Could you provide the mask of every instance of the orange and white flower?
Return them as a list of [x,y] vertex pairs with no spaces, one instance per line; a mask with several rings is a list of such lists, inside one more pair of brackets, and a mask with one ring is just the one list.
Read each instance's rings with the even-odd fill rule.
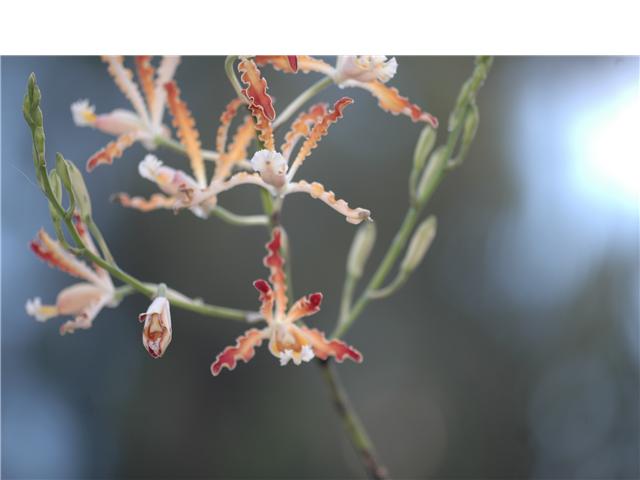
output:
[[153,358],[160,358],[165,352],[172,338],[172,330],[170,308],[169,300],[163,296],[158,296],[152,302],[146,312],[139,315],[140,322],[144,322],[143,332],[142,333],[143,344],[145,348]]
[[[388,59],[384,56],[339,56],[335,67],[319,59],[308,56],[297,56],[297,70],[304,73],[319,72],[331,78],[340,88],[349,87],[361,88],[370,92],[379,101],[379,105],[382,109],[395,115],[402,114],[408,116],[415,122],[422,121],[430,124],[435,128],[439,125],[436,117],[424,111],[418,106],[410,102],[408,98],[401,96],[398,89],[384,85],[395,76],[398,64],[395,58]],[[256,62],[260,65],[269,63],[278,70],[289,73],[295,73],[291,69],[287,69],[280,56],[256,56]]]
[[[350,208],[346,201],[338,199],[332,191],[327,191],[323,185],[317,182],[293,181],[293,177],[304,161],[327,133],[330,126],[342,117],[344,108],[353,103],[352,99],[345,97],[338,100],[330,110],[327,104],[317,104],[301,114],[293,123],[280,150],[276,151],[272,123],[276,115],[272,99],[267,92],[267,83],[252,59],[243,59],[239,64],[241,79],[246,87],[242,92],[248,103],[248,107],[254,118],[254,126],[263,148],[255,153],[251,160],[251,164],[256,173],[240,172],[227,179],[214,178],[207,188],[193,194],[185,206],[191,206],[208,200],[223,192],[242,184],[254,184],[264,188],[277,198],[282,198],[291,193],[302,192],[321,200],[329,206],[343,215],[349,223],[358,224],[364,220],[370,219],[370,211],[363,208]],[[289,166],[289,161],[296,146],[301,140],[303,142]]]
[[272,239],[266,246],[268,254],[264,259],[264,265],[270,269],[270,283],[262,279],[254,281],[254,285],[260,294],[261,308],[260,312],[268,325],[263,329],[251,328],[238,338],[235,345],[225,348],[216,358],[211,367],[212,375],[217,376],[225,367],[232,371],[239,361],[248,362],[255,356],[255,349],[268,339],[270,352],[279,359],[281,365],[286,365],[291,361],[296,365],[309,361],[315,357],[325,360],[333,356],[339,363],[348,358],[358,363],[362,363],[362,355],[358,350],[339,340],[327,340],[323,332],[296,324],[298,320],[316,313],[319,309],[323,297],[321,293],[314,293],[301,298],[287,310],[286,278],[284,268],[284,260],[280,253],[282,236],[280,229],[274,229]]
[[173,56],[164,56],[157,70],[151,65],[151,56],[139,56],[135,58],[136,69],[144,97],[133,78],[133,74],[124,64],[124,59],[120,56],[106,56],[102,58],[108,65],[108,69],[116,84],[131,103],[133,110],[117,109],[105,114],[95,114],[95,107],[86,100],[78,100],[70,106],[75,125],[92,127],[117,138],[92,156],[87,163],[87,170],[90,171],[100,164],[111,164],[115,158],[119,158],[126,149],[138,140],[149,149],[155,148],[155,137],[160,136],[169,136],[169,129],[162,123],[167,97],[164,86],[171,81],[181,58]]
[[[115,307],[115,290],[109,274],[101,268],[94,265],[92,269],[85,263],[66,251],[58,241],[52,239],[42,228],[38,233],[37,238],[29,244],[34,253],[51,266],[59,268],[60,270],[85,281],[73,285],[62,290],[58,295],[54,305],[43,305],[39,297],[26,301],[26,312],[40,321],[45,321],[53,317],[71,315],[75,318],[66,322],[60,327],[60,334],[72,333],[77,329],[87,329],[91,327],[94,320],[104,306]],[[96,251],[93,241],[80,221],[76,218],[76,226],[87,248]]]

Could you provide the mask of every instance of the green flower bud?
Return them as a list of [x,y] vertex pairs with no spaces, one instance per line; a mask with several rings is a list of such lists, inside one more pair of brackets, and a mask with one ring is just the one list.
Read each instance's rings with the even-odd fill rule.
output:
[[367,222],[358,229],[351,246],[347,262],[347,271],[348,275],[358,279],[362,276],[364,268],[375,243],[376,235],[376,228],[374,222]]
[[417,191],[417,195],[418,203],[424,203],[435,187],[442,173],[447,161],[446,148],[445,146],[441,146],[434,152],[433,152],[418,184]]
[[431,216],[421,223],[414,233],[401,265],[400,270],[408,274],[414,270],[421,262],[433,241],[436,234],[437,223],[435,216]]
[[90,196],[89,194],[81,172],[71,161],[65,160],[77,206],[84,221],[92,215],[92,209]]

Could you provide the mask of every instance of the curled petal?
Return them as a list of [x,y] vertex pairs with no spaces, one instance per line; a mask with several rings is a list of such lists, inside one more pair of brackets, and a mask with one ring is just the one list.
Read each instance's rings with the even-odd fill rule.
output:
[[330,357],[334,357],[336,361],[340,363],[347,358],[357,363],[361,363],[363,359],[362,355],[358,350],[342,341],[336,339],[332,340],[327,340],[324,333],[316,329],[310,329],[306,327],[298,327],[304,334],[313,348],[316,357],[322,360],[326,360]]
[[195,122],[186,104],[180,98],[180,92],[175,82],[171,81],[165,85],[168,98],[168,105],[173,117],[173,124],[177,129],[180,140],[186,150],[191,162],[191,167],[195,177],[201,187],[206,186],[206,173],[204,161],[200,150],[201,146],[199,138],[199,134],[195,127]]
[[371,212],[367,209],[359,208],[354,209],[350,208],[347,202],[341,199],[336,199],[334,192],[330,191],[326,191],[323,185],[317,182],[309,183],[303,180],[288,184],[286,194],[290,193],[303,192],[309,194],[311,197],[319,199],[343,215],[348,222],[356,225],[360,223],[364,220],[369,220]]
[[343,117],[342,113],[345,107],[353,103],[352,98],[344,97],[335,102],[333,109],[325,114],[321,119],[317,120],[307,139],[303,144],[290,168],[288,175],[289,179],[293,178],[297,169],[301,166],[305,159],[316,146],[322,137],[326,135],[331,124]]
[[373,96],[379,100],[379,105],[382,109],[395,115],[402,114],[408,116],[415,122],[421,121],[426,122],[435,128],[439,127],[437,118],[427,112],[423,112],[420,107],[410,102],[408,98],[401,96],[396,88],[387,86],[378,81],[364,83],[360,82],[345,82],[345,86],[358,86],[371,92]]
[[149,118],[147,110],[145,106],[143,98],[137,86],[133,80],[133,74],[129,69],[124,66],[124,61],[122,56],[104,56],[102,60],[108,64],[108,70],[114,79],[116,84],[131,103],[138,114],[146,123],[149,123]]
[[125,150],[131,146],[136,140],[136,133],[125,133],[117,138],[117,139],[111,142],[101,150],[97,152],[87,161],[86,168],[89,173],[100,164],[106,164],[111,165],[114,159],[121,157]]
[[253,120],[248,115],[242,125],[238,127],[231,143],[229,146],[225,156],[225,161],[233,165],[247,158],[247,150],[254,138],[255,134],[255,130]]
[[297,61],[298,69],[304,73],[308,73],[312,71],[321,73],[328,76],[332,76],[335,72],[335,68],[322,60],[309,56],[297,56]]
[[76,277],[82,278],[94,284],[99,285],[103,284],[103,280],[89,267],[83,262],[65,250],[58,241],[54,240],[42,229],[38,233],[37,238],[30,243],[31,250],[40,258],[51,266],[59,269],[64,272]]
[[151,56],[135,56],[135,63],[139,81],[146,98],[148,107],[150,112],[155,100],[155,87],[154,83],[155,71],[154,67],[150,64]]
[[307,138],[313,125],[321,119],[327,114],[327,103],[320,103],[315,105],[314,105],[306,112],[301,113],[293,123],[292,123],[290,131],[285,135],[285,141],[281,148],[282,155],[288,159],[297,142],[302,138]]
[[286,294],[286,275],[284,269],[284,259],[281,255],[280,251],[282,244],[282,231],[278,228],[274,228],[272,234],[272,239],[265,245],[268,253],[263,260],[264,265],[270,269],[271,274],[269,279],[274,288],[275,296],[276,312],[277,318],[283,318],[288,301]]
[[261,303],[260,313],[265,319],[269,323],[271,323],[273,319],[273,308],[274,298],[273,291],[269,283],[264,280],[260,279],[253,283],[254,286],[260,293],[259,299]]
[[266,80],[262,77],[260,72],[253,60],[249,59],[244,59],[238,64],[238,69],[241,73],[240,80],[247,86],[242,91],[250,104],[261,108],[268,120],[273,121],[276,115],[272,99],[267,92],[268,87]]
[[250,104],[249,108],[255,120],[255,129],[258,134],[258,138],[263,145],[265,149],[273,151],[275,150],[275,144],[272,125],[271,123],[264,113],[263,109],[258,106]]
[[143,212],[147,212],[160,209],[174,209],[176,204],[176,197],[169,197],[158,193],[154,194],[148,199],[141,197],[131,197],[125,193],[117,193],[112,198],[126,208],[132,208]]
[[298,69],[298,63],[297,56],[291,56],[275,55],[273,56],[255,56],[255,62],[261,66],[267,64],[271,64],[274,69],[288,73],[296,73]]
[[175,72],[180,62],[180,56],[164,56],[161,61],[157,71],[157,76],[155,82],[154,102],[150,109],[151,121],[154,128],[161,129],[162,120],[167,96],[164,85],[172,80],[175,74]]
[[322,293],[317,292],[306,296],[298,300],[289,310],[286,318],[288,322],[295,322],[300,319],[314,314],[320,310],[320,307],[323,297]]
[[264,331],[256,329],[250,329],[237,339],[235,346],[230,346],[226,348],[217,356],[215,361],[211,364],[211,371],[212,375],[217,376],[221,371],[225,367],[231,370],[235,369],[238,361],[248,362],[255,356],[255,348],[261,345],[264,338]]
[[231,122],[236,115],[239,107],[242,105],[243,101],[239,98],[233,98],[226,107],[220,118],[220,125],[218,128],[216,136],[216,150],[220,153],[226,152],[226,143],[229,129]]

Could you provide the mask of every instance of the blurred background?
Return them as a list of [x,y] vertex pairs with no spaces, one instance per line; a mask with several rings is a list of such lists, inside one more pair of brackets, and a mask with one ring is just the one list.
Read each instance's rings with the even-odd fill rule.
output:
[[[638,189],[639,185],[638,58],[499,57],[478,97],[481,120],[478,136],[464,165],[446,178],[424,213],[438,216],[438,235],[428,255],[409,283],[393,298],[371,304],[346,337],[364,353],[365,363],[339,365],[340,374],[387,467],[395,478],[443,478],[630,479],[639,477]],[[80,165],[111,138],[94,130],[74,127],[68,106],[77,99],[90,98],[100,112],[129,106],[97,57],[4,57],[2,63],[2,478],[359,478],[364,476],[315,366],[281,368],[264,347],[251,363],[212,379],[210,362],[245,326],[173,309],[174,340],[162,360],[153,360],[143,349],[137,316],[149,303],[139,295],[127,298],[117,310],[104,309],[90,330],[59,337],[60,318],[41,324],[25,314],[24,302],[35,295],[50,303],[73,279],[41,263],[27,247],[41,225],[52,233],[46,202],[35,186],[29,133],[22,118],[21,104],[28,73],[35,71],[42,93],[49,163],[57,150]],[[109,203],[110,194],[121,191],[149,196],[156,187],[138,176],[137,165],[146,152],[137,144],[111,167],[100,167],[86,177],[98,221],[119,264],[138,278],[166,284],[212,303],[256,310],[258,298],[250,282],[267,274],[261,263],[268,234],[262,227],[237,228],[213,218],[203,221],[185,211],[142,214]],[[383,112],[365,91],[330,87],[318,99],[331,102],[346,93],[357,101],[304,164],[299,177],[322,182],[353,205],[370,208],[378,227],[378,241],[367,273],[371,273],[399,225],[407,205],[406,185],[415,141],[422,126]],[[310,323],[330,332],[337,316],[346,256],[355,228],[321,203],[303,196],[286,199],[283,220],[291,238],[296,295],[324,291],[326,303]],[[445,137],[446,121],[459,88],[473,69],[472,57],[398,57],[400,68],[391,85],[441,119],[440,140]],[[233,93],[223,72],[223,57],[184,58],[176,76],[207,148],[212,148],[219,116]],[[316,74],[291,76],[264,68],[278,110],[318,78]],[[241,214],[260,211],[257,190],[246,186],[223,195],[220,204]],[[160,149],[159,158],[174,166],[187,168],[187,160]]]

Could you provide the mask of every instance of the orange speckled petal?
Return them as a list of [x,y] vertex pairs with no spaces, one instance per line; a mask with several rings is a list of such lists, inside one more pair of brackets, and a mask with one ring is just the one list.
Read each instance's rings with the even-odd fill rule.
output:
[[231,122],[236,115],[239,107],[242,105],[243,101],[239,98],[235,98],[229,102],[220,118],[220,125],[218,128],[216,136],[216,150],[221,154],[226,151],[226,143],[229,129]]
[[132,105],[140,117],[147,123],[149,122],[149,115],[145,105],[144,100],[136,84],[133,79],[133,72],[124,66],[124,60],[122,56],[105,56],[101,58],[108,64],[108,70],[117,85]]
[[239,126],[226,153],[220,155],[217,165],[214,177],[215,180],[220,180],[229,176],[234,165],[246,159],[248,149],[255,137],[255,130],[254,123],[250,116],[247,116],[243,124]]
[[356,225],[360,223],[364,220],[370,219],[370,211],[363,208],[358,208],[352,209],[345,200],[337,199],[333,191],[326,191],[324,186],[320,183],[316,182],[311,183],[301,180],[301,181],[290,183],[287,188],[286,194],[300,192],[307,193],[313,198],[319,199],[329,206],[343,215],[348,222]]
[[76,277],[84,279],[92,283],[100,285],[103,281],[92,269],[83,262],[65,250],[59,242],[53,239],[42,229],[38,233],[37,238],[30,243],[31,250],[41,259],[46,262],[52,267],[56,267],[62,271]]
[[363,359],[362,355],[358,350],[342,341],[337,339],[331,340],[327,340],[324,333],[316,329],[310,329],[306,327],[298,327],[305,335],[312,346],[315,356],[322,360],[326,360],[330,357],[334,357],[336,361],[340,363],[347,358],[357,363],[361,363]]
[[89,173],[99,165],[104,164],[112,165],[114,159],[121,157],[125,150],[131,146],[135,142],[137,137],[135,133],[131,132],[130,133],[126,133],[120,136],[115,140],[111,142],[101,150],[97,152],[87,161],[86,169]]
[[249,59],[244,59],[238,64],[238,69],[241,73],[240,79],[247,86],[242,92],[251,105],[257,106],[261,108],[268,120],[273,121],[276,115],[272,99],[267,92],[268,87],[266,80],[262,77],[260,72],[253,60]]
[[271,64],[274,69],[288,73],[295,73],[298,71],[298,67],[297,56],[292,56],[274,55],[272,56],[255,56],[255,62],[261,66],[267,64]]
[[261,345],[265,334],[264,330],[250,329],[237,339],[235,346],[231,346],[227,347],[217,356],[215,361],[211,364],[211,372],[213,376],[217,376],[225,366],[230,371],[236,367],[238,361],[248,362],[255,356],[255,348]]
[[344,97],[335,102],[333,109],[325,114],[321,119],[316,122],[307,139],[303,144],[289,170],[288,178],[292,178],[297,170],[302,164],[307,156],[310,154],[311,150],[315,148],[322,137],[327,134],[329,127],[343,116],[342,113],[345,107],[353,103],[352,98]]
[[159,209],[174,209],[176,204],[176,197],[169,197],[158,193],[154,194],[148,199],[141,197],[131,197],[126,193],[118,193],[113,196],[113,200],[119,202],[123,207],[132,208],[143,212],[147,212]]
[[328,76],[332,76],[335,72],[335,68],[322,60],[309,56],[297,56],[297,60],[298,70],[304,73],[308,73],[312,71],[322,73]]
[[140,84],[145,95],[149,111],[151,112],[155,101],[155,83],[154,85],[155,70],[150,61],[152,57],[150,56],[135,56],[135,63]]
[[200,150],[201,146],[199,138],[199,134],[195,126],[195,122],[185,102],[180,99],[180,91],[174,80],[165,84],[169,108],[173,117],[173,124],[177,130],[179,139],[187,152],[191,163],[191,167],[195,178],[200,186],[204,187],[206,184],[206,173],[204,161]]
[[281,148],[281,152],[284,157],[288,159],[296,143],[302,138],[307,138],[313,125],[327,114],[327,109],[328,105],[325,103],[319,103],[314,105],[306,112],[301,113],[292,124],[290,129],[285,136],[285,141]]
[[284,259],[281,255],[280,251],[282,243],[282,231],[278,228],[274,228],[272,234],[272,240],[265,245],[268,253],[264,258],[264,265],[270,269],[271,274],[269,279],[274,289],[276,309],[277,316],[281,318],[284,316],[288,301],[286,294],[286,275],[284,269]]
[[320,310],[320,307],[323,297],[322,293],[317,292],[301,298],[289,309],[286,319],[289,322],[295,322],[300,319],[314,314]]
[[359,86],[370,91],[379,101],[379,105],[382,109],[395,115],[402,114],[408,116],[415,122],[421,121],[426,122],[435,128],[439,127],[437,118],[430,114],[422,111],[420,107],[410,102],[408,98],[401,96],[396,88],[387,86],[379,81],[364,83],[360,82],[350,82],[345,84],[350,87],[352,83],[356,86]]

